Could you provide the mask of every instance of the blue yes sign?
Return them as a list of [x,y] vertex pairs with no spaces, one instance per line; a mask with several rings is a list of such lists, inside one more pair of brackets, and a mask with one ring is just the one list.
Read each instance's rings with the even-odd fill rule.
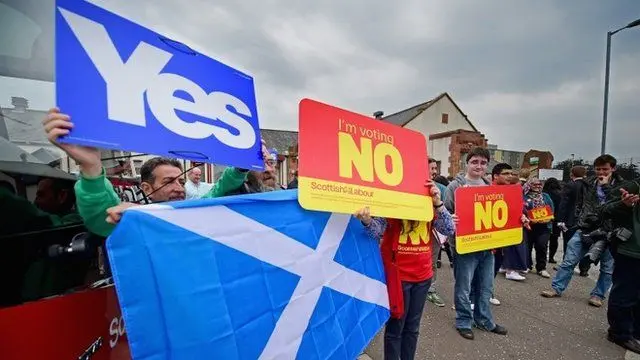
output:
[[[262,169],[261,145],[253,78],[222,63],[194,51],[188,47],[165,37],[83,0],[56,0],[56,85],[57,105],[61,111],[70,115],[75,126],[63,142],[105,148],[148,153],[237,166],[248,169]],[[201,31],[215,31],[212,27]]]

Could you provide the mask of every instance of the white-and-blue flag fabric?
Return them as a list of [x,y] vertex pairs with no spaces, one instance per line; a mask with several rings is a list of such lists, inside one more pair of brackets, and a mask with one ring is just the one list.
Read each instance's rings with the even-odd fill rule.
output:
[[194,200],[137,207],[128,210],[108,241],[107,248],[133,359],[355,359],[389,318],[388,298],[379,245],[367,236],[361,223],[349,215],[307,211],[298,204],[296,190],[291,190],[204,200]]

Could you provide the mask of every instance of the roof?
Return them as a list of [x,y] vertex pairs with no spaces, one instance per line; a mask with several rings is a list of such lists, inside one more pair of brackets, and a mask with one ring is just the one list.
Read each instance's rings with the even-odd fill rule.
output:
[[456,108],[465,118],[471,127],[477,132],[477,128],[471,122],[466,115],[455,102],[447,92],[443,92],[436,97],[423,103],[414,106],[396,113],[383,117],[383,121],[384,120],[393,124],[404,127],[406,125],[415,118],[421,113],[430,107],[441,99],[446,96]]
[[6,138],[14,143],[25,144],[39,144],[50,145],[43,128],[42,124],[42,120],[46,115],[46,111],[26,109],[25,111],[19,111],[9,108],[2,108],[0,111],[0,136]]
[[0,138],[0,171],[9,173],[20,174],[25,174],[37,176],[76,180],[76,177],[44,163],[34,156],[26,152],[16,145],[1,137]]
[[296,145],[298,142],[298,132],[292,131],[279,130],[265,129],[261,129],[261,135],[265,142],[268,149],[275,148],[280,155],[286,151],[289,151],[289,147]]
[[54,152],[46,148],[42,147],[37,150],[31,153],[31,155],[32,155],[41,161],[46,164],[53,164],[61,160],[61,158],[60,154]]

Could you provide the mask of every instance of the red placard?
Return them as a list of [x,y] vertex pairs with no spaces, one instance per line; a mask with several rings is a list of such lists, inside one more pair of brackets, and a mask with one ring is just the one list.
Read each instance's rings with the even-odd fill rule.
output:
[[456,249],[458,253],[462,254],[514,245],[521,243],[523,238],[521,221],[523,205],[522,191],[520,185],[495,185],[487,186],[459,187],[455,193],[455,206],[459,221],[456,230]]
[[299,201],[305,209],[351,213],[364,206],[370,206],[372,215],[397,218],[430,221],[433,217],[432,201],[424,185],[429,178],[427,150],[425,137],[420,133],[385,122],[308,99],[300,101],[299,146]]
[[527,215],[529,219],[533,222],[540,223],[548,222],[554,219],[553,211],[549,205],[544,205],[546,206],[539,207],[532,209],[528,210]]

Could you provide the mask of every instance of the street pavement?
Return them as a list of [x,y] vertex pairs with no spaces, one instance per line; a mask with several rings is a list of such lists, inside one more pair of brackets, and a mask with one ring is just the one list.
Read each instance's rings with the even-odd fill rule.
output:
[[[442,268],[438,270],[437,287],[439,293],[446,303],[445,307],[439,308],[427,301],[421,324],[416,359],[485,359],[496,360],[503,359],[544,360],[567,359],[585,360],[589,359],[606,360],[640,360],[640,356],[630,353],[606,340],[607,328],[606,305],[599,309],[588,305],[589,294],[595,284],[599,270],[593,266],[588,277],[581,277],[575,274],[566,292],[560,298],[548,299],[540,297],[541,290],[550,288],[551,280],[543,278],[536,274],[529,274],[524,282],[507,281],[502,274],[498,274],[495,285],[496,295],[501,302],[501,306],[492,306],[494,317],[497,323],[507,327],[509,333],[505,336],[474,330],[475,340],[466,340],[459,336],[454,326],[455,312],[452,308],[453,288],[452,270],[443,257]],[[368,347],[362,359],[383,360],[382,330]],[[551,263],[547,268],[553,277],[555,272]],[[560,259],[562,255],[558,254],[556,258]]]

